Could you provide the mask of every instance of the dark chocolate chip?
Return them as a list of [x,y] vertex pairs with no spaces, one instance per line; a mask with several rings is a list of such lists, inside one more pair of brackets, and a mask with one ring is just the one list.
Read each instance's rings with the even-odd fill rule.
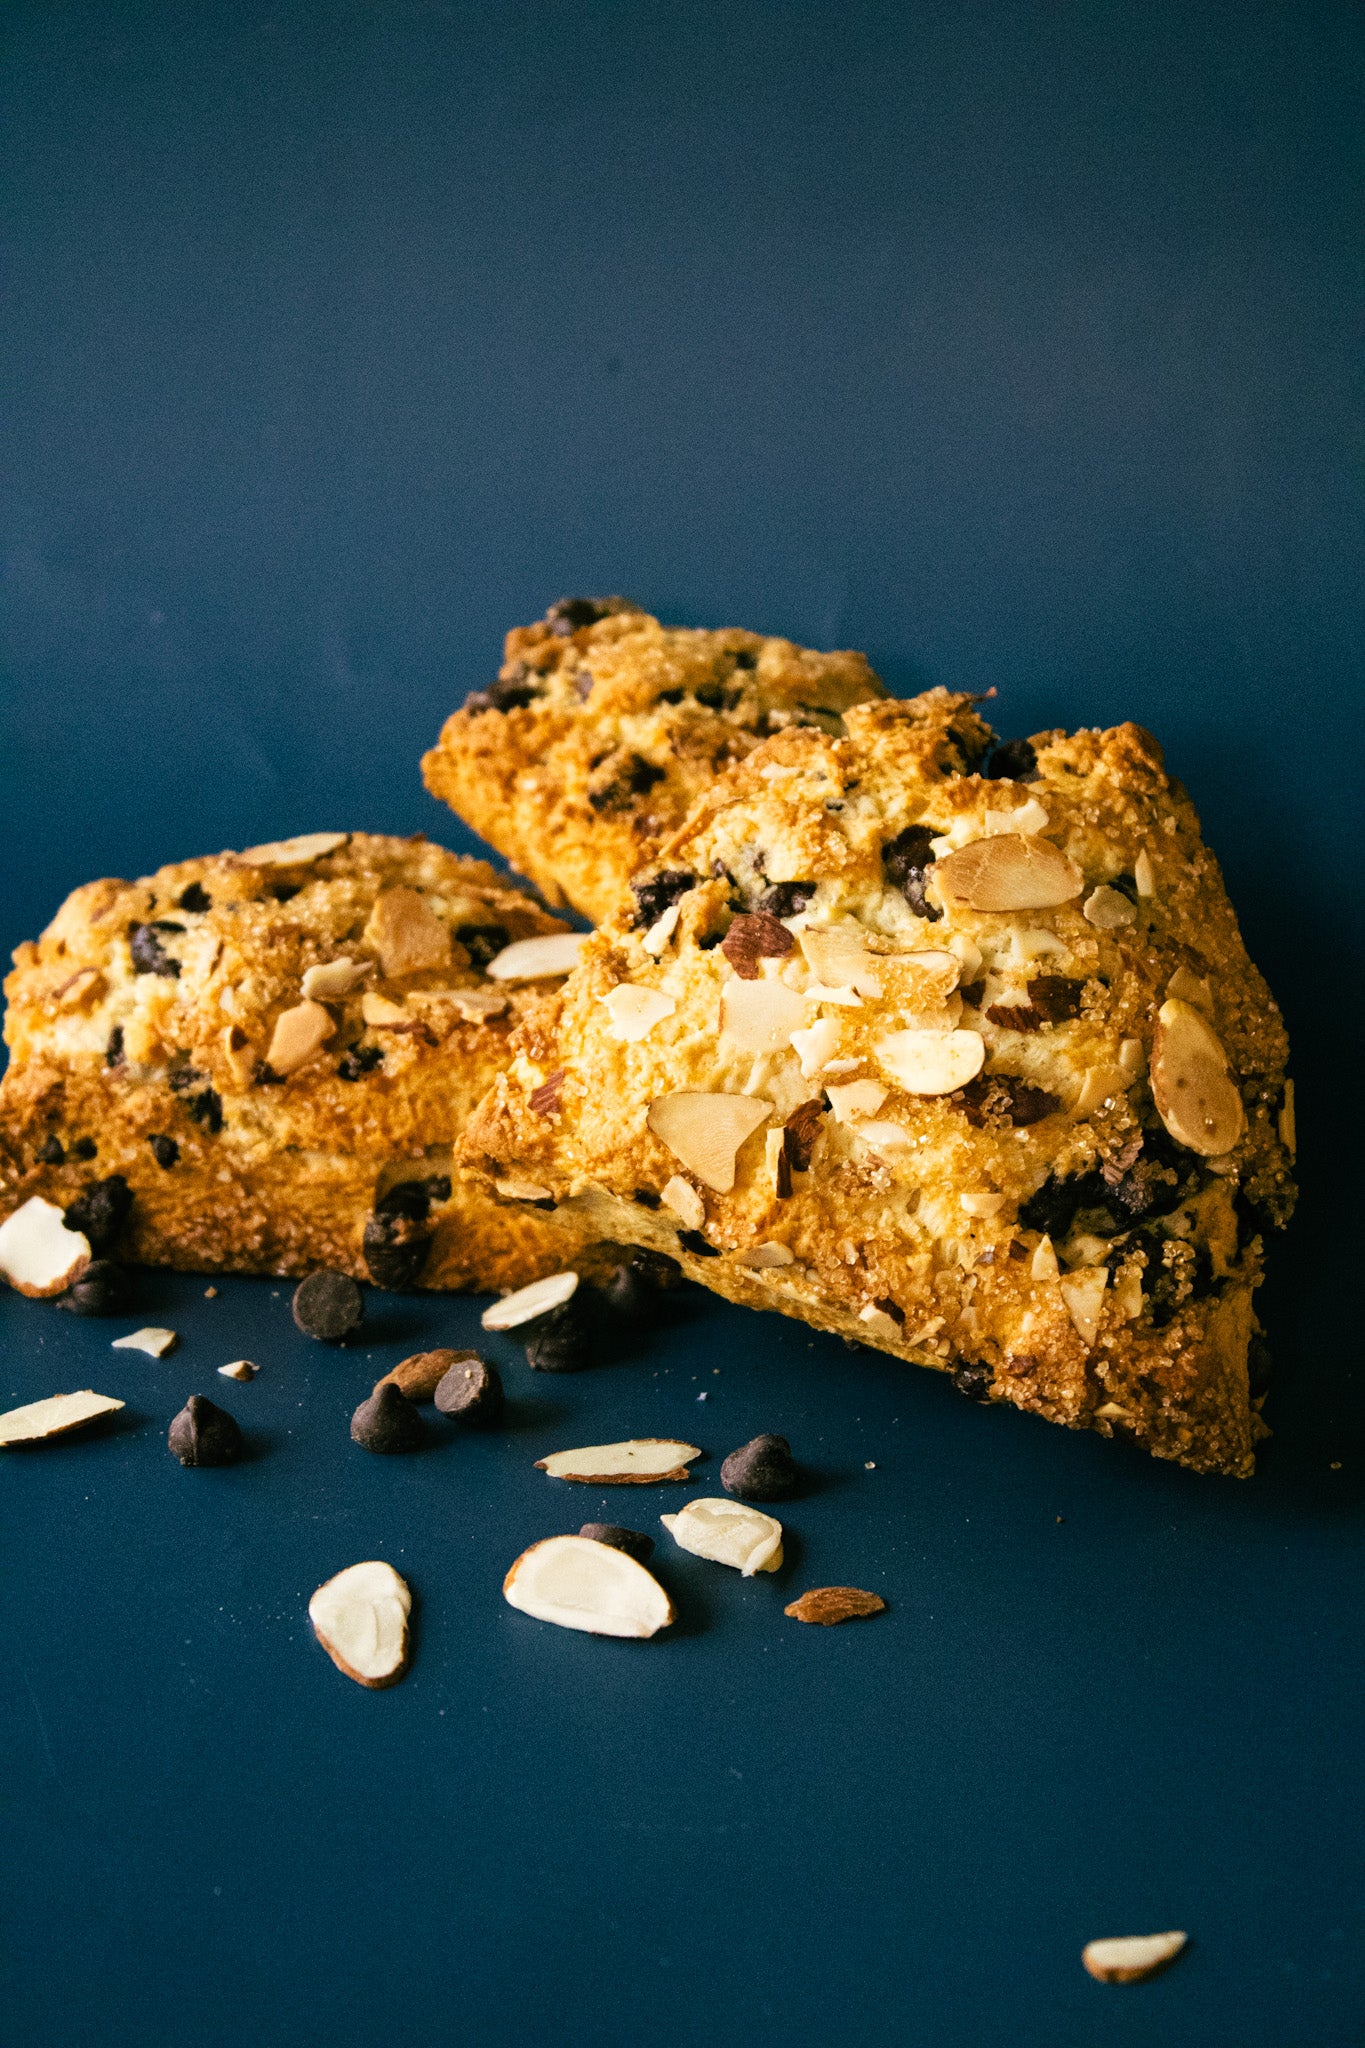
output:
[[213,1088],[207,1088],[190,1099],[186,1106],[193,1120],[205,1126],[211,1135],[221,1131],[223,1123],[223,1113],[221,1097]]
[[132,1291],[129,1277],[122,1267],[107,1259],[95,1259],[58,1300],[56,1306],[77,1315],[94,1317],[120,1314],[128,1307]]
[[471,1355],[452,1364],[436,1387],[433,1398],[436,1407],[441,1413],[458,1420],[479,1424],[494,1421],[504,1408],[504,1390],[497,1368]]
[[987,1020],[1001,1028],[1023,1033],[1032,1033],[1042,1029],[1044,1018],[1028,1004],[1008,1004],[996,1003],[989,1006],[985,1013]]
[[815,1144],[821,1132],[826,1106],[823,1098],[812,1098],[798,1105],[787,1118],[783,1127],[783,1155],[792,1173],[809,1171]]
[[187,886],[178,899],[178,907],[191,913],[204,913],[211,909],[211,900],[200,883],[194,882]]
[[1036,753],[1031,741],[1021,738],[1000,743],[988,754],[982,773],[987,779],[1029,782],[1037,780]]
[[185,1092],[203,1078],[199,1071],[190,1066],[186,1066],[173,1070],[168,1076],[168,1086],[176,1093]]
[[244,1447],[242,1433],[234,1417],[204,1397],[193,1394],[171,1423],[168,1434],[168,1447],[184,1467],[216,1467],[234,1463],[241,1457]]
[[618,609],[618,601],[607,599],[570,597],[558,600],[547,609],[545,622],[556,635],[566,637],[611,615]]
[[367,1268],[375,1284],[389,1291],[407,1291],[415,1287],[429,1252],[431,1235],[422,1219],[394,1208],[375,1212],[366,1222],[362,1239],[362,1248]]
[[959,991],[965,1004],[979,1009],[985,992],[986,984],[984,980],[962,985]]
[[164,1170],[169,1170],[175,1166],[179,1158],[179,1146],[175,1138],[162,1134],[150,1134],[148,1141],[157,1164]]
[[681,703],[687,693],[680,688],[661,691],[655,701],[659,703],[674,705]]
[[933,826],[918,824],[907,828],[882,847],[883,868],[888,882],[901,890],[914,914],[930,921],[937,921],[942,913],[927,902],[925,892],[928,871],[936,858],[931,843],[937,832]]
[[1072,1020],[1080,1014],[1084,985],[1083,981],[1056,975],[1044,975],[1033,978],[1027,985],[1027,993],[1030,1006],[1047,1022],[1058,1023]]
[[677,1285],[682,1275],[676,1262],[665,1255],[645,1249],[636,1251],[613,1272],[603,1291],[607,1307],[622,1323],[647,1325],[656,1319],[660,1310],[662,1294]]
[[374,1212],[377,1216],[400,1216],[416,1222],[426,1222],[429,1212],[431,1196],[426,1181],[405,1181],[393,1185],[375,1201]]
[[779,920],[797,915],[805,909],[815,894],[817,884],[798,880],[770,884],[758,899],[758,909],[768,913]]
[[182,926],[163,920],[131,926],[129,935],[132,963],[137,974],[150,974],[170,978],[179,978],[180,963],[164,954],[158,934],[164,930],[183,931]]
[[678,1243],[697,1257],[710,1258],[721,1256],[718,1248],[710,1244],[700,1230],[688,1229],[678,1232]]
[[455,937],[468,953],[474,966],[482,969],[510,943],[510,936],[506,928],[497,924],[466,924],[456,928]]
[[392,1382],[382,1382],[372,1394],[356,1408],[351,1419],[350,1432],[353,1441],[369,1451],[381,1454],[403,1453],[419,1448],[426,1439],[426,1430],[418,1410]]
[[739,650],[734,652],[732,657],[735,668],[740,670],[751,671],[756,669],[758,665],[758,654],[750,650]]
[[379,1046],[357,1047],[344,1055],[337,1065],[338,1077],[352,1083],[376,1069],[382,1063],[383,1051]]
[[688,871],[663,871],[644,879],[632,881],[631,886],[637,906],[631,923],[638,928],[648,929],[675,903],[697,886],[697,877]]
[[83,1233],[90,1243],[94,1258],[99,1259],[112,1249],[126,1223],[132,1207],[133,1195],[123,1175],[113,1175],[87,1187],[65,1211],[64,1218],[67,1228]]
[[727,1492],[744,1500],[774,1501],[788,1496],[797,1484],[798,1472],[788,1440],[783,1436],[765,1432],[726,1456],[721,1468],[721,1481]]
[[35,1155],[38,1162],[50,1165],[62,1165],[65,1159],[65,1150],[60,1140],[54,1136],[49,1136],[38,1148]]
[[638,1204],[651,1211],[657,1211],[661,1206],[661,1196],[653,1190],[638,1186],[633,1192],[632,1199]]
[[739,701],[741,692],[736,689],[728,689],[718,681],[699,686],[693,693],[697,702],[712,710],[732,710]]
[[620,1550],[642,1564],[646,1563],[654,1549],[654,1540],[649,1536],[612,1523],[588,1522],[580,1527],[579,1536]]
[[289,902],[300,893],[303,885],[298,883],[277,882],[270,887],[268,893],[276,902],[282,905]]
[[973,1128],[984,1128],[993,1117],[1014,1127],[1026,1127],[1056,1113],[1062,1106],[1058,1097],[1017,1075],[994,1073],[979,1075],[948,1099],[961,1109]]
[[525,669],[521,669],[517,674],[497,679],[485,692],[475,693],[466,700],[466,708],[473,710],[492,710],[502,714],[529,705],[541,695],[541,686],[528,680]]
[[874,1300],[873,1306],[884,1314],[888,1316],[898,1325],[903,1325],[905,1318],[904,1310],[890,1297],[881,1297]]
[[349,1275],[329,1270],[320,1270],[307,1276],[295,1290],[292,1300],[293,1319],[301,1331],[319,1341],[334,1343],[342,1341],[359,1327],[364,1317],[364,1297],[357,1283]]
[[633,798],[644,794],[665,777],[665,770],[656,766],[637,753],[618,754],[606,758],[616,764],[588,790],[589,804],[599,813],[629,808]]
[[575,1296],[521,1329],[528,1362],[533,1370],[556,1373],[579,1371],[591,1363],[591,1336],[589,1312],[585,1302]]
[[116,1024],[111,1030],[106,1048],[105,1057],[106,1066],[112,1069],[122,1064],[124,1057],[124,1034],[122,1026]]
[[71,1154],[73,1158],[84,1161],[88,1161],[96,1157],[98,1148],[95,1140],[87,1135],[75,1140],[71,1146]]
[[990,1401],[993,1382],[993,1370],[989,1365],[979,1362],[965,1362],[952,1373],[952,1382],[957,1391],[968,1399],[978,1402]]

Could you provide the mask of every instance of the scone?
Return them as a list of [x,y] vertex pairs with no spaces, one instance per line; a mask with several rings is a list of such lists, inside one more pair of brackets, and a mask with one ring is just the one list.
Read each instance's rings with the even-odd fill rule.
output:
[[670,628],[622,599],[567,599],[552,607],[543,622],[509,632],[501,676],[448,719],[436,747],[422,761],[426,785],[557,905],[567,903],[596,922],[617,909],[629,878],[685,817],[719,772],[776,730],[808,725],[837,733],[847,707],[882,695],[882,686],[859,653],[819,653],[748,631]]
[[[324,1265],[390,1286],[512,1288],[573,1261],[582,1243],[572,1223],[451,1178],[450,1144],[503,1062],[510,1032],[554,981],[496,979],[507,946],[565,929],[486,866],[421,840],[321,832],[294,841],[172,865],[139,882],[96,881],[74,892],[39,941],[20,946],[7,984],[10,1063],[0,1088],[0,1215],[34,1195],[96,1215],[98,1231],[131,1261],[190,1269],[300,1274]],[[521,959],[533,974],[566,962],[560,937],[547,960]]]
[[936,690],[908,703],[871,703],[846,712],[844,737],[806,729],[775,736],[725,776],[633,886],[634,907],[591,938],[571,979],[518,1033],[512,1063],[472,1118],[456,1158],[486,1179],[524,1176],[592,1218],[594,1231],[675,1253],[690,1276],[723,1294],[952,1373],[961,1392],[1134,1442],[1197,1470],[1248,1475],[1261,1425],[1248,1367],[1264,1235],[1291,1214],[1292,1105],[1281,1014],[1251,961],[1192,805],[1142,728],[1050,733],[999,748],[969,699]]

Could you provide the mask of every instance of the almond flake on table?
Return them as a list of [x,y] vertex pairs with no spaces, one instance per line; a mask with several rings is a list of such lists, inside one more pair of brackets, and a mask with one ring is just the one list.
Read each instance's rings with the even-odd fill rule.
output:
[[690,1478],[687,1464],[703,1455],[698,1448],[679,1440],[644,1438],[557,1452],[535,1462],[549,1477],[595,1484],[639,1483],[650,1484]]
[[508,1604],[532,1617],[569,1629],[627,1639],[647,1639],[674,1620],[674,1610],[662,1586],[638,1560],[623,1549],[591,1537],[561,1535],[534,1544],[517,1558],[504,1579],[503,1592]]
[[177,1333],[169,1329],[155,1326],[148,1326],[113,1340],[110,1348],[141,1351],[154,1358],[160,1358],[174,1348],[178,1341]]
[[1185,1931],[1172,1931],[1144,1936],[1107,1938],[1092,1941],[1082,1950],[1082,1962],[1088,1973],[1098,1981],[1111,1984],[1124,1984],[1144,1981],[1169,1965],[1188,1945],[1188,1937]]
[[37,1443],[76,1430],[97,1419],[122,1409],[126,1405],[122,1400],[98,1395],[89,1389],[73,1393],[56,1395],[19,1407],[0,1415],[0,1447]]
[[776,1572],[783,1562],[782,1524],[774,1518],[731,1499],[703,1498],[693,1501],[677,1513],[659,1517],[680,1548],[692,1554],[733,1567],[747,1577],[761,1571]]
[[308,1614],[318,1641],[341,1672],[367,1688],[378,1689],[394,1684],[405,1674],[409,1659],[408,1621],[412,1596],[404,1579],[386,1562],[371,1560],[348,1567],[318,1588],[309,1601]]

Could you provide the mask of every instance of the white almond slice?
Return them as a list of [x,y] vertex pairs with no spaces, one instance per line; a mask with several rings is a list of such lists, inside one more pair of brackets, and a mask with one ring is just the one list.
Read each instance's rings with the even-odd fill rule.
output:
[[1201,1155],[1215,1157],[1233,1150],[1245,1131],[1245,1113],[1241,1095],[1229,1071],[1226,1055],[1218,1037],[1201,1013],[1186,1002],[1168,998],[1159,1011],[1151,1058],[1151,1085],[1154,1102],[1165,1128],[1180,1144]]
[[737,1153],[743,1142],[766,1121],[772,1106],[767,1100],[730,1093],[679,1092],[657,1098],[648,1108],[647,1125],[689,1171],[715,1192],[731,1192],[735,1183]]
[[680,915],[680,904],[674,903],[668,906],[643,937],[642,944],[645,951],[657,959],[661,956],[678,924]]
[[913,1137],[903,1126],[891,1121],[870,1120],[857,1123],[854,1134],[881,1155],[892,1158],[901,1157],[913,1147]]
[[362,996],[361,1011],[365,1026],[375,1029],[391,1028],[411,1024],[413,1020],[412,1015],[405,1006],[373,992],[367,992]]
[[875,999],[883,993],[878,971],[881,963],[867,949],[862,928],[854,923],[840,926],[808,927],[799,932],[799,942],[806,961],[822,985],[840,987],[848,984],[861,996]]
[[0,1275],[18,1292],[30,1298],[48,1298],[64,1292],[91,1262],[91,1245],[83,1233],[66,1228],[63,1209],[39,1196],[32,1196],[0,1224]]
[[452,991],[452,999],[465,1022],[479,1023],[505,1013],[509,1007],[510,997],[506,994],[490,990],[470,989]]
[[937,861],[932,873],[944,902],[986,912],[1010,912],[1055,907],[1072,900],[1085,887],[1082,872],[1061,850],[1042,838],[1011,833],[978,840]]
[[693,1501],[677,1513],[659,1517],[679,1547],[691,1554],[738,1569],[745,1577],[760,1571],[776,1571],[782,1563],[782,1526],[779,1521],[733,1499],[703,1498]]
[[773,1269],[794,1264],[794,1255],[788,1246],[776,1241],[767,1241],[737,1255],[737,1263],[753,1270]]
[[970,1191],[962,1194],[959,1198],[961,1208],[968,1215],[979,1218],[989,1218],[999,1214],[1008,1199],[1003,1193],[988,1191]]
[[1141,1315],[1145,1302],[1140,1273],[1134,1268],[1129,1268],[1114,1282],[1110,1296],[1119,1318],[1124,1321],[1134,1321]]
[[971,938],[964,933],[954,932],[948,936],[947,947],[960,963],[960,981],[970,984],[980,978],[983,967],[983,957],[980,949]]
[[1120,1043],[1118,1050],[1118,1063],[1126,1078],[1130,1080],[1140,1078],[1146,1068],[1146,1058],[1141,1039],[1134,1037],[1125,1037]]
[[1133,866],[1134,883],[1140,898],[1149,899],[1155,896],[1155,876],[1152,862],[1146,848],[1139,851]]
[[1061,1276],[1060,1287],[1069,1315],[1077,1333],[1088,1347],[1094,1345],[1098,1330],[1104,1295],[1109,1279],[1108,1271],[1103,1266],[1090,1266]]
[[842,1058],[825,1062],[820,1071],[827,1077],[840,1077],[856,1073],[863,1064],[860,1058]]
[[1058,1278],[1060,1274],[1060,1267],[1050,1235],[1044,1234],[1035,1250],[1031,1263],[1031,1275],[1035,1282]]
[[349,833],[317,832],[255,846],[244,851],[240,856],[243,861],[254,866],[266,868],[308,864],[344,846],[350,837]]
[[531,1546],[516,1560],[504,1579],[503,1594],[509,1605],[537,1619],[576,1630],[627,1639],[648,1639],[674,1620],[674,1610],[662,1586],[643,1565],[623,1551],[590,1538],[564,1535],[549,1538]]
[[629,982],[620,984],[598,999],[609,1015],[608,1035],[619,1042],[636,1042],[645,1038],[660,1021],[674,1013],[676,1006],[674,998],[660,990]]
[[218,1369],[219,1374],[242,1383],[248,1382],[255,1377],[259,1369],[256,1365],[244,1358],[224,1365]]
[[646,1438],[563,1451],[537,1461],[537,1467],[550,1477],[590,1484],[650,1484],[690,1478],[687,1464],[703,1455],[699,1448],[678,1440]]
[[122,1409],[124,1401],[84,1391],[54,1396],[16,1408],[0,1416],[0,1446],[13,1446],[39,1442],[75,1430],[100,1417]]
[[691,1183],[679,1176],[672,1176],[661,1191],[661,1200],[678,1218],[687,1229],[700,1230],[706,1221],[706,1211],[703,1199]]
[[379,1689],[394,1684],[402,1677],[408,1665],[411,1593],[404,1579],[386,1562],[371,1560],[348,1567],[318,1588],[309,1601],[308,1614],[318,1641],[341,1672],[369,1689]]
[[1077,1097],[1071,1107],[1070,1114],[1077,1119],[1089,1116],[1117,1097],[1125,1094],[1132,1082],[1133,1076],[1121,1066],[1106,1063],[1089,1068],[1085,1071]]
[[757,1054],[778,1051],[788,1046],[809,1015],[809,999],[777,981],[764,979],[745,980],[734,976],[723,985],[721,996],[721,1027],[724,1038],[738,1050]]
[[863,1006],[863,999],[851,985],[832,987],[813,982],[804,992],[806,1000],[817,1004],[851,1008]]
[[1183,1001],[1200,1010],[1212,1020],[1214,1008],[1212,992],[1209,982],[1182,964],[1173,973],[1168,981],[1165,992],[1167,997]]
[[302,977],[302,992],[305,998],[315,1001],[338,1000],[354,992],[372,969],[372,962],[356,962],[344,957],[334,961],[309,968]]
[[1100,930],[1117,929],[1134,923],[1136,919],[1136,907],[1121,892],[1106,884],[1097,886],[1086,899],[1082,907],[1082,914],[1091,925]]
[[1124,1984],[1144,1981],[1171,1963],[1187,1945],[1188,1937],[1184,1931],[1171,1931],[1147,1936],[1110,1938],[1092,1941],[1082,1950],[1082,1962],[1087,1972],[1098,1981],[1111,1984]]
[[494,1182],[495,1192],[505,1199],[519,1201],[537,1201],[553,1199],[553,1191],[538,1183],[525,1179],[510,1177]]
[[841,1036],[841,1023],[835,1018],[820,1018],[810,1028],[792,1031],[789,1042],[798,1056],[803,1077],[810,1079],[821,1072],[836,1052]]
[[562,1305],[572,1298],[579,1284],[579,1275],[574,1271],[564,1271],[540,1279],[505,1296],[484,1311],[481,1317],[481,1328],[491,1331],[503,1331],[515,1328]]
[[844,1125],[875,1116],[886,1100],[889,1090],[881,1084],[869,1079],[864,1079],[848,1083],[828,1085],[826,1090],[836,1121]]
[[957,1029],[948,1032],[911,1030],[891,1034],[874,1047],[875,1056],[906,1092],[922,1096],[946,1095],[966,1085],[980,1072],[985,1060],[985,1044],[979,1032]]
[[513,942],[496,955],[488,964],[485,971],[492,979],[500,981],[536,980],[568,974],[576,967],[585,938],[583,934],[569,932],[545,935]]
[[169,1329],[156,1326],[148,1326],[112,1341],[111,1348],[140,1351],[153,1358],[159,1358],[170,1352],[178,1342],[177,1333]]
[[872,1304],[867,1304],[859,1313],[859,1321],[869,1335],[883,1342],[899,1343],[903,1334],[902,1328],[888,1312]]
[[996,836],[1002,834],[1035,835],[1045,830],[1050,822],[1049,813],[1036,798],[1030,797],[1021,805],[1005,810],[987,809],[985,813],[985,836]]
[[282,1077],[290,1075],[307,1063],[334,1034],[335,1024],[328,1010],[318,1003],[307,1000],[283,1012],[277,1019],[267,1054],[267,1064],[273,1073]]

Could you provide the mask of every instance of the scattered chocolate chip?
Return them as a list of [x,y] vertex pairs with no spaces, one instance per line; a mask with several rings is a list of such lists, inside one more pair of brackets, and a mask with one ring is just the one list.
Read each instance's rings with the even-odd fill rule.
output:
[[205,1397],[191,1394],[185,1406],[174,1418],[168,1432],[169,1449],[184,1467],[217,1467],[234,1463],[241,1457],[244,1447],[242,1432],[234,1418]]
[[887,880],[902,891],[914,914],[930,921],[938,921],[942,913],[927,902],[925,892],[928,871],[935,859],[931,841],[937,836],[936,828],[918,823],[907,828],[882,847],[882,863]]
[[[425,1222],[429,1214],[431,1192],[426,1181],[406,1181],[393,1184],[374,1202],[375,1214],[381,1216],[399,1216],[417,1222]],[[449,1185],[447,1181],[446,1192],[448,1197]]]
[[965,1362],[952,1373],[952,1382],[957,1391],[968,1399],[978,1402],[985,1402],[990,1399],[993,1382],[993,1370],[988,1364],[977,1362]]
[[791,1160],[784,1136],[782,1149],[777,1156],[774,1180],[775,1197],[780,1200],[790,1199],[793,1193],[793,1185]]
[[985,992],[986,982],[982,980],[968,984],[962,985],[959,992],[965,1005],[975,1008],[980,1007]]
[[179,1146],[176,1140],[165,1134],[150,1134],[148,1141],[157,1164],[164,1170],[169,1170],[175,1166],[179,1158]]
[[788,881],[770,884],[758,899],[758,909],[780,919],[795,916],[805,909],[815,894],[817,885],[813,882]]
[[654,1541],[650,1536],[618,1525],[599,1522],[587,1522],[580,1527],[579,1536],[623,1551],[641,1564],[645,1564],[654,1550]]
[[758,665],[758,654],[751,650],[742,649],[734,652],[732,657],[734,666],[737,670],[751,671],[756,669]]
[[383,1050],[380,1046],[357,1047],[344,1055],[337,1065],[338,1077],[349,1082],[357,1081],[364,1075],[374,1071],[382,1062]]
[[618,756],[609,757],[615,764],[610,775],[589,789],[588,798],[590,805],[599,812],[626,808],[633,797],[645,794],[665,777],[665,771],[637,753],[628,753],[623,760]]
[[792,1172],[807,1172],[810,1167],[814,1147],[822,1128],[821,1120],[827,1108],[822,1098],[812,1098],[800,1104],[787,1118],[783,1127],[783,1157]]
[[1056,975],[1044,975],[1033,978],[1027,985],[1027,993],[1030,1005],[1048,1023],[1058,1023],[1072,1020],[1079,1015],[1084,987],[1083,981]]
[[527,674],[523,667],[519,673],[497,679],[486,691],[472,695],[466,701],[466,709],[491,710],[504,714],[519,708],[523,708],[535,701],[542,694],[540,685],[527,679]]
[[454,936],[468,953],[473,966],[482,969],[510,944],[510,935],[506,927],[496,924],[479,925],[467,924],[456,928]]
[[663,703],[671,705],[676,705],[681,702],[687,693],[680,687],[659,692],[655,703]]
[[173,1092],[181,1093],[192,1087],[203,1078],[199,1071],[190,1066],[186,1066],[173,1070],[168,1076],[168,1085]]
[[87,1135],[75,1140],[71,1146],[71,1154],[73,1158],[84,1161],[88,1161],[96,1157],[98,1148],[95,1140]]
[[1038,780],[1035,749],[1029,739],[1017,739],[999,743],[988,756],[982,773],[987,779],[1030,782]]
[[131,957],[135,972],[177,979],[180,972],[180,963],[164,954],[158,934],[163,931],[183,931],[184,926],[165,920],[131,926],[129,936]]
[[270,887],[268,893],[276,902],[282,905],[288,903],[301,892],[302,884],[298,883],[277,882]]
[[221,1131],[223,1123],[223,1111],[221,1097],[213,1088],[207,1088],[190,1099],[186,1106],[192,1119],[206,1128],[211,1135]]
[[697,877],[688,871],[663,871],[645,879],[632,881],[630,887],[636,899],[636,910],[631,922],[636,928],[649,929],[672,905],[697,886]]
[[603,1291],[607,1305],[614,1315],[624,1323],[648,1324],[658,1316],[661,1294],[676,1285],[682,1276],[676,1262],[664,1254],[642,1249],[636,1251],[613,1271]]
[[577,1295],[521,1328],[528,1363],[533,1370],[556,1373],[578,1371],[591,1364],[589,1317],[585,1302]]
[[65,1159],[65,1150],[60,1140],[54,1136],[49,1136],[37,1149],[35,1157],[39,1163],[51,1165],[62,1165]]
[[504,1406],[504,1390],[497,1369],[474,1354],[466,1354],[453,1361],[436,1387],[433,1398],[438,1410],[449,1417],[463,1421],[480,1424],[493,1421],[501,1414]]
[[621,600],[577,597],[559,599],[548,608],[544,621],[556,635],[566,637],[613,614],[621,608]]
[[342,1341],[359,1327],[364,1317],[364,1297],[357,1283],[349,1275],[329,1270],[319,1270],[307,1276],[297,1287],[292,1298],[293,1320],[302,1332],[319,1341],[334,1343]]
[[125,1225],[132,1207],[133,1195],[123,1175],[114,1175],[87,1187],[63,1213],[67,1229],[82,1232],[90,1243],[93,1255],[97,1260],[111,1250]]
[[205,913],[211,908],[211,900],[200,883],[193,882],[187,886],[178,899],[178,907],[191,913]]
[[890,1317],[897,1325],[903,1325],[905,1318],[904,1310],[890,1297],[876,1298],[873,1305],[876,1309]]
[[357,1407],[351,1419],[350,1432],[352,1440],[366,1450],[381,1454],[403,1453],[419,1448],[425,1440],[426,1429],[416,1408],[392,1382],[381,1382],[372,1395]]
[[124,1034],[122,1026],[115,1024],[111,1030],[105,1052],[106,1067],[115,1068],[123,1063],[124,1055]]
[[795,938],[778,919],[766,911],[759,910],[753,913],[739,913],[732,920],[727,933],[721,942],[721,950],[740,978],[750,980],[759,978],[759,959],[766,957],[780,957],[794,951]]
[[661,1198],[659,1194],[651,1189],[639,1187],[633,1191],[632,1199],[638,1204],[653,1212],[661,1208]]
[[721,1481],[727,1492],[743,1500],[773,1501],[789,1496],[797,1483],[798,1473],[788,1440],[780,1435],[765,1432],[726,1456],[721,1468]]
[[415,1287],[429,1252],[430,1232],[425,1226],[425,1207],[420,1218],[395,1206],[377,1210],[366,1222],[362,1238],[362,1249],[368,1271],[375,1284],[389,1291],[406,1291]]
[[994,1073],[980,1075],[948,1098],[961,1109],[973,1128],[983,1128],[992,1117],[1016,1127],[1027,1127],[1058,1111],[1062,1106],[1059,1098],[1016,1075]]
[[678,1232],[678,1242],[695,1256],[707,1258],[717,1257],[721,1255],[717,1247],[711,1245],[700,1231],[693,1229],[688,1229]]
[[530,1109],[537,1115],[547,1118],[557,1114],[561,1089],[566,1078],[566,1070],[560,1069],[551,1075],[532,1092],[529,1098]]
[[57,1301],[58,1307],[80,1316],[98,1317],[122,1313],[128,1306],[132,1292],[129,1277],[122,1267],[107,1259],[95,1259]]

